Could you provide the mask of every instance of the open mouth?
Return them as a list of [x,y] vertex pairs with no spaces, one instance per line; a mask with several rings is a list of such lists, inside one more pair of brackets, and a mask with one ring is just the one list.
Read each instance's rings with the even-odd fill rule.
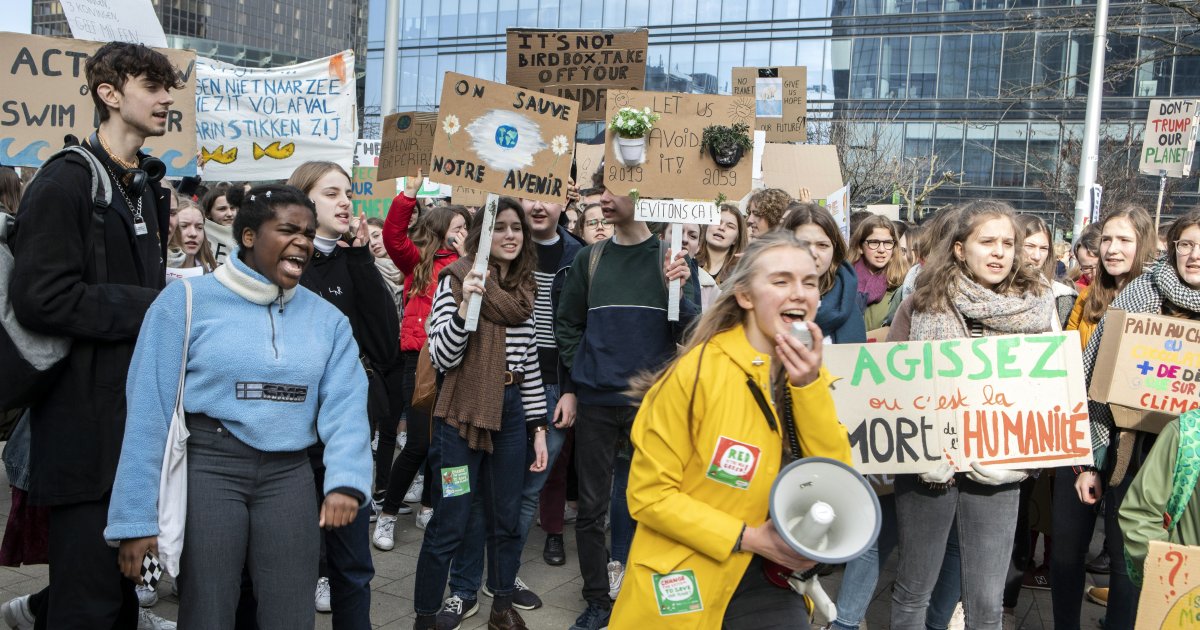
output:
[[307,262],[307,257],[301,256],[288,256],[281,259],[280,269],[286,275],[296,279],[299,279],[303,272]]
[[166,123],[168,119],[168,111],[162,111],[160,112],[155,112],[151,115],[156,119],[161,121],[164,123]]
[[1004,272],[1004,266],[998,263],[988,263],[987,266],[988,270],[996,274],[1000,274]]
[[785,323],[790,324],[804,321],[807,313],[804,309],[790,309],[781,313],[781,317]]

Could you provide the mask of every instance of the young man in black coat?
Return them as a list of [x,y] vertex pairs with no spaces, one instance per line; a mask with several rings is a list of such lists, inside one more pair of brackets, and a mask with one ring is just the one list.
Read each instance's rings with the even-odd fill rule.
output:
[[21,324],[38,332],[72,338],[72,346],[49,393],[31,407],[31,496],[34,503],[50,506],[50,599],[37,614],[49,628],[135,628],[138,614],[134,584],[120,575],[116,550],[107,546],[102,536],[125,427],[126,376],[143,317],[165,282],[165,262],[169,220],[169,195],[152,176],[162,165],[140,151],[147,137],[164,136],[173,99],[169,90],[182,88],[177,71],[164,55],[142,45],[112,42],[99,49],[86,63],[87,83],[102,123],[83,144],[100,161],[112,185],[112,205],[102,211],[103,231],[93,227],[95,205],[90,195],[92,173],[83,157],[69,156],[48,162],[24,194],[19,215],[11,293],[14,311]]

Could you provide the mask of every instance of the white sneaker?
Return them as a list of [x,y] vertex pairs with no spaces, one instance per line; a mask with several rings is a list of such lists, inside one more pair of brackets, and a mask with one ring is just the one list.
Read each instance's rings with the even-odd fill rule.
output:
[[407,440],[407,433],[403,431],[397,434],[397,441],[396,439],[397,450],[402,450],[406,446]]
[[424,530],[433,517],[433,509],[431,508],[422,507],[415,517],[415,524],[418,529]]
[[409,503],[416,503],[420,501],[424,488],[424,478],[423,474],[418,474],[408,490],[404,498],[404,502]]
[[161,617],[145,609],[139,609],[138,630],[177,630],[177,623]]
[[958,602],[952,615],[952,617],[947,626],[947,630],[965,630],[965,613],[961,602]]
[[372,537],[372,543],[378,549],[385,551],[391,551],[394,547],[394,529],[397,517],[384,514],[380,514],[375,527]]
[[9,628],[21,630],[33,630],[36,619],[29,606],[30,594],[12,599],[0,605],[0,618]]
[[607,564],[607,569],[609,584],[609,598],[615,601],[619,594],[625,573],[625,568],[621,562],[613,560]]
[[329,579],[323,577],[318,580],[315,593],[315,607],[317,612],[326,613],[331,612],[330,595],[330,586]]
[[154,606],[158,600],[158,595],[156,590],[148,586],[139,584],[135,586],[135,590],[140,607],[147,608]]

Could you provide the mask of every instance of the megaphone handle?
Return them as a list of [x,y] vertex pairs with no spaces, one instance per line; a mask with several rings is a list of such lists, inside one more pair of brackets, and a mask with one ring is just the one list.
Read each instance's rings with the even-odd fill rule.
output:
[[824,564],[818,563],[817,565],[799,574],[793,573],[793,577],[801,581],[808,581],[816,575],[827,566]]

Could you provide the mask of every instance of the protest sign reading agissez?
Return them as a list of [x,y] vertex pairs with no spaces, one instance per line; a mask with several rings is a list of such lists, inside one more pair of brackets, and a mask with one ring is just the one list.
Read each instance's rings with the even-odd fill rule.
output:
[[648,35],[647,29],[598,31],[590,30],[514,29],[507,30],[507,84],[535,90],[579,102],[579,121],[604,120],[606,92],[613,89],[642,90],[645,82]]
[[444,78],[439,115],[428,176],[439,183],[468,187],[488,192],[556,203],[565,203],[574,147],[578,109],[576,102],[526,89],[518,88],[448,71]]
[[1078,332],[1038,334],[930,341],[831,345],[824,348],[824,363],[835,381],[832,391],[839,418],[849,432],[855,469],[865,473],[916,473],[934,470],[946,458],[958,470],[969,470],[971,461],[999,468],[1041,468],[1091,463],[1091,437]]
[[294,65],[267,69],[245,68],[205,58],[197,60],[196,127],[206,178],[256,181],[288,178],[298,165],[308,161],[332,161],[349,171],[352,166],[357,131],[356,86],[353,51],[349,50],[328,57]]
[[[84,69],[86,61],[102,44],[96,42],[10,33],[0,35],[0,65],[4,72],[4,91],[0,98],[0,163],[10,166],[40,167],[45,160],[62,146],[64,134],[72,134],[83,140],[98,126],[99,122],[88,87]],[[174,102],[168,114],[166,135],[148,138],[144,150],[165,162],[168,176],[179,177],[196,174],[196,119],[193,104],[196,89],[195,52],[172,49],[160,49],[180,72],[185,88],[171,91]]]

